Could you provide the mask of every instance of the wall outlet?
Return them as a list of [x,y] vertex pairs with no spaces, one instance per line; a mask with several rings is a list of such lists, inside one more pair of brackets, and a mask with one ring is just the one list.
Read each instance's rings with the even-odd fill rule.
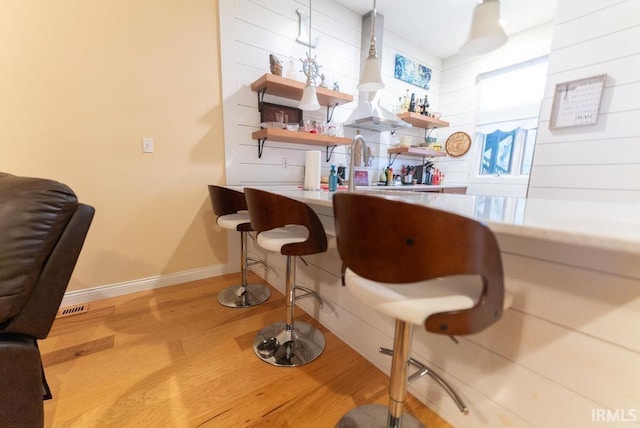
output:
[[154,140],[151,138],[147,137],[143,137],[142,140],[142,147],[143,153],[153,153],[154,151]]

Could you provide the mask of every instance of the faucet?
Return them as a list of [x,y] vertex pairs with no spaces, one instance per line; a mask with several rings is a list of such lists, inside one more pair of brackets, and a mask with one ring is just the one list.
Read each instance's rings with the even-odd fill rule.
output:
[[363,161],[366,163],[367,144],[365,139],[362,135],[358,134],[354,138],[351,144],[350,163],[349,173],[348,192],[353,192],[355,189],[354,175],[355,157],[355,153],[354,149],[359,141],[362,145]]

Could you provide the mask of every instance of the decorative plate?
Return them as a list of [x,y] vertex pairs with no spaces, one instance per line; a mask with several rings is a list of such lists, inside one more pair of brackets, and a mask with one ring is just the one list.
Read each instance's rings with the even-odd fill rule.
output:
[[467,133],[463,132],[455,132],[448,137],[445,144],[445,150],[450,156],[457,157],[464,155],[469,150],[471,143],[471,138]]

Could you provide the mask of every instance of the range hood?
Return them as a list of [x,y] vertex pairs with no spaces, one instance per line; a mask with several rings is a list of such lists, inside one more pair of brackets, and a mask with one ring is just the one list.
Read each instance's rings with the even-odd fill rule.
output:
[[[354,127],[362,129],[380,132],[393,130],[397,128],[411,127],[412,125],[396,117],[395,114],[387,110],[378,103],[378,98],[375,93],[363,92],[359,92],[359,103],[352,113],[345,122],[344,126]],[[361,52],[361,72],[363,67],[364,61],[368,58],[371,41],[371,28],[373,16],[373,10],[363,16],[362,21]],[[376,12],[375,32],[376,42],[376,46],[379,57],[381,57],[382,39],[384,17]]]
[[[392,113],[382,107],[375,101],[365,101],[360,102],[344,124],[344,126],[356,127],[357,128],[380,132],[393,130],[398,128],[411,127],[412,125],[398,118]],[[367,94],[361,93],[360,97]]]

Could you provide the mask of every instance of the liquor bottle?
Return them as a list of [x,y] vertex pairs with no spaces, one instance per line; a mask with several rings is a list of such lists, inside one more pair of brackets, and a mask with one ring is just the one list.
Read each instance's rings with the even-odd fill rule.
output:
[[429,108],[428,95],[425,94],[424,103],[422,114],[424,115],[428,115],[430,113],[428,112]]
[[403,112],[407,112],[409,111],[410,101],[409,89],[406,90],[406,94],[404,97],[404,105]]
[[411,95],[409,107],[409,112],[415,112],[415,105],[416,107],[415,100],[415,93],[412,93]]

